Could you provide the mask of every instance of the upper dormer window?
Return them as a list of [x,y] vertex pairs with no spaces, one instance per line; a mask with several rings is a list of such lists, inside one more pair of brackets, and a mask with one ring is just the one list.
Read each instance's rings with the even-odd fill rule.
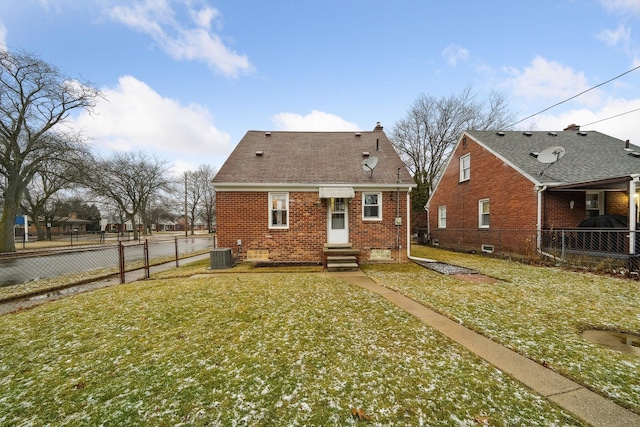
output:
[[466,181],[470,179],[470,154],[466,154],[466,155],[460,157],[459,162],[460,160],[460,169],[459,182],[461,182]]

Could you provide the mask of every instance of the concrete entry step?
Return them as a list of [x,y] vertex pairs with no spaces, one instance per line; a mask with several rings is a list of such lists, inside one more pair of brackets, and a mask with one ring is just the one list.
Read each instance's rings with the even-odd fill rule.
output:
[[348,271],[355,271],[359,270],[358,259],[360,252],[358,249],[354,249],[351,243],[335,244],[326,243],[323,248],[323,254],[325,258],[327,267],[327,271],[333,272]]
[[344,256],[340,255],[342,256],[328,256],[327,258],[327,262],[330,263],[357,263],[357,258],[354,256]]
[[350,271],[354,271],[359,270],[359,265],[356,263],[328,263],[327,266],[327,271],[332,272]]
[[342,249],[338,248],[333,248],[329,249],[324,249],[323,252],[326,255],[334,256],[347,255],[359,255],[360,253],[361,252],[357,249],[347,248]]
[[324,249],[349,249],[353,247],[354,246],[350,243],[325,243],[324,245]]

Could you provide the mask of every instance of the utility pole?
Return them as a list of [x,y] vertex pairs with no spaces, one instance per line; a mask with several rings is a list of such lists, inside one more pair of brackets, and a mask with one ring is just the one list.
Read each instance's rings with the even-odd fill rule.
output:
[[187,228],[188,223],[188,219],[187,200],[187,180],[188,172],[184,172],[185,180],[185,199],[184,203],[185,215],[185,237],[189,236],[188,235],[188,226]]

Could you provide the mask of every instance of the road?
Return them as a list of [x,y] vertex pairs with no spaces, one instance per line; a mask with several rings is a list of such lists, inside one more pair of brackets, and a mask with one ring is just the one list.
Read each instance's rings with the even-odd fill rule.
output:
[[[18,284],[40,279],[87,272],[107,268],[119,268],[119,250],[117,245],[104,246],[79,249],[50,250],[34,253],[19,254],[8,257],[0,257],[0,287]],[[176,247],[174,239],[161,241],[149,241],[149,259],[175,256]],[[181,254],[213,247],[212,239],[206,238],[186,238],[178,240],[179,253]],[[143,260],[144,252],[142,243],[124,245],[125,255],[125,263],[129,263]]]
[[[108,286],[120,284],[120,278],[116,276],[113,277],[58,290],[48,292],[7,302],[0,302],[0,315],[36,306],[47,302],[56,300],[70,295],[102,288]],[[151,267],[151,274],[170,269],[175,267],[175,261],[174,261]],[[135,271],[126,274],[125,283],[141,279],[139,271]],[[198,255],[181,260],[181,262],[187,263],[207,258],[211,255],[207,254]]]

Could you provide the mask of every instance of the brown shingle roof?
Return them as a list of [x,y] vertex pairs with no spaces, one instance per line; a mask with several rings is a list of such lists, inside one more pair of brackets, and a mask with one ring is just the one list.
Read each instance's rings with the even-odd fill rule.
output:
[[[310,184],[386,185],[398,183],[398,168],[400,168],[400,184],[413,186],[414,182],[405,166],[382,130],[354,132],[328,132],[248,131],[223,165],[213,181],[214,185],[225,184]],[[362,169],[361,163],[364,159],[363,152],[369,152],[371,156],[379,159],[372,175]]]

